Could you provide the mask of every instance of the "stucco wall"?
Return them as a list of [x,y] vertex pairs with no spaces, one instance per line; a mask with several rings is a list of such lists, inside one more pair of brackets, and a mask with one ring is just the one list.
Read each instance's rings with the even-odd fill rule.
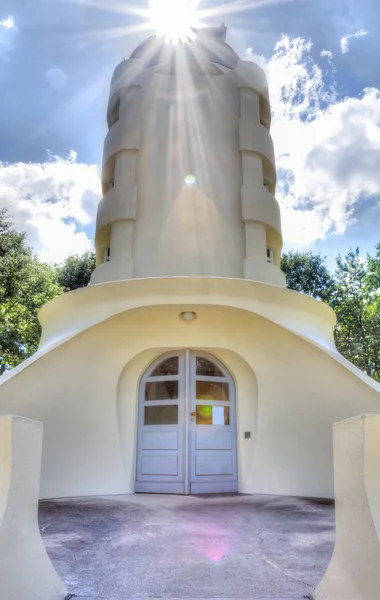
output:
[[[230,277],[243,277],[244,225],[241,218],[240,199],[241,171],[238,141],[239,93],[233,77],[225,75],[210,78],[202,75],[187,74],[189,89],[185,95],[174,76],[155,74],[149,86],[142,91],[141,139],[138,168],[138,218],[135,223],[133,250],[135,277],[191,275],[214,275]],[[184,179],[189,173],[196,177],[196,185],[185,185]]]
[[[234,308],[207,306],[192,306],[199,316],[189,325],[177,316],[185,307],[179,305],[135,309],[115,316],[84,332],[50,352],[0,386],[0,413],[10,412],[43,421],[45,431],[41,496],[49,497],[133,492],[135,467],[137,387],[139,377],[156,355],[169,349],[189,347],[207,350],[223,360],[235,379],[237,388],[239,491],[329,497],[333,496],[332,450],[332,423],[362,412],[380,413],[379,394],[318,348],[259,316]],[[243,440],[243,431],[252,430],[252,440]]]
[[[136,278],[179,276],[205,276],[245,278],[284,287],[285,279],[279,268],[282,244],[281,219],[278,204],[274,196],[276,179],[273,143],[270,134],[270,108],[265,74],[257,64],[238,60],[235,68],[225,69],[206,61],[200,65],[178,57],[174,62],[160,62],[148,68],[142,58],[131,58],[117,67],[111,89],[109,108],[109,127],[104,146],[102,181],[104,197],[99,206],[95,237],[97,267],[92,276],[92,284]],[[273,261],[268,263],[267,249],[272,251]]]

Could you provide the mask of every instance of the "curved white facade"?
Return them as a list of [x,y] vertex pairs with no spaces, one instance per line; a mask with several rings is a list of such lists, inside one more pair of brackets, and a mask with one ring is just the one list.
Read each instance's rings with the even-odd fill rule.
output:
[[[96,235],[97,265],[90,286],[57,297],[40,310],[42,333],[39,352],[0,379],[0,414],[17,414],[44,422],[41,496],[45,498],[86,495],[131,493],[141,490],[195,492],[204,490],[333,497],[332,424],[359,413],[380,413],[379,386],[336,352],[333,334],[336,319],[331,307],[312,298],[285,288],[279,265],[282,242],[280,212],[275,197],[275,169],[267,86],[264,74],[257,65],[241,61],[224,40],[224,28],[202,34],[194,46],[171,48],[152,38],[139,46],[128,61],[119,64],[112,80],[108,116],[110,130],[105,141],[103,175],[104,197],[99,205]],[[178,357],[180,366],[177,372],[152,373],[152,365],[160,365],[166,357]],[[194,367],[199,357],[205,357],[221,371],[205,377]],[[148,391],[145,384],[156,383],[156,375],[161,386]],[[198,409],[204,410],[202,423],[196,423]],[[158,390],[168,389],[168,398]]]
[[223,30],[205,30],[196,41],[177,47],[168,46],[152,38],[116,68],[112,81],[108,111],[109,131],[105,140],[102,179],[104,197],[99,207],[96,232],[97,267],[91,283],[149,277],[189,276],[246,278],[284,286],[284,278],[279,269],[282,239],[279,207],[274,196],[276,179],[273,143],[269,133],[270,113],[267,85],[263,71],[253,63],[241,61],[224,41]]

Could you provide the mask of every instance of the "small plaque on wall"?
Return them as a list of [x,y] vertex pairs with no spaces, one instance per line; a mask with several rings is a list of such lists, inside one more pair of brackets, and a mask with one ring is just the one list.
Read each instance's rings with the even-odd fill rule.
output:
[[250,431],[246,431],[244,434],[245,439],[251,439],[251,433]]

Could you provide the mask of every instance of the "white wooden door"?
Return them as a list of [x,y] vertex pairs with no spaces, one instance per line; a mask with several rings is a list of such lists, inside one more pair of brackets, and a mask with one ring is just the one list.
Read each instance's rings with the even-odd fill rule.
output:
[[166,355],[161,357],[153,363],[141,380],[140,387],[138,430],[137,469],[136,492],[163,493],[182,494],[186,493],[186,480],[185,463],[186,459],[185,442],[186,400],[185,379],[185,352]]
[[197,352],[191,352],[190,359],[190,407],[191,411],[190,426],[190,494],[233,492],[238,492],[236,444],[236,427],[235,394],[234,382],[224,366],[212,356]]
[[235,391],[234,383],[226,368],[216,358],[201,352],[186,350],[161,356],[150,367],[141,380],[139,404],[137,462],[136,492],[187,494],[233,492],[238,490],[237,473]]

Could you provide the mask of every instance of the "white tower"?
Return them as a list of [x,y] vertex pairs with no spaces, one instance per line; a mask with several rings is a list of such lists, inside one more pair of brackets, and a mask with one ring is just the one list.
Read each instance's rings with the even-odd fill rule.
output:
[[336,352],[333,335],[336,318],[331,308],[316,299],[285,288],[279,265],[282,242],[279,208],[275,198],[275,169],[266,78],[257,64],[241,61],[225,41],[225,27],[198,31],[196,41],[173,47],[151,37],[116,69],[111,86],[102,178],[104,196],[99,205],[96,234],[97,265],[91,285],[54,298],[39,311],[42,334],[38,352],[0,379],[0,414],[16,414],[44,422],[41,494],[44,498],[153,492],[170,493],[242,492],[299,496],[333,497],[332,424],[357,414],[380,412],[379,386]]
[[226,27],[198,29],[195,40],[175,47],[153,36],[141,44],[128,59],[117,66],[112,79],[107,117],[109,130],[105,141],[102,176],[103,198],[98,209],[96,232],[97,267],[92,278],[92,284],[136,278],[186,276],[243,278],[284,286],[284,277],[279,268],[282,243],[280,213],[275,194],[276,177],[273,144],[270,134],[270,109],[266,79],[263,71],[255,63],[242,61],[225,41]]

